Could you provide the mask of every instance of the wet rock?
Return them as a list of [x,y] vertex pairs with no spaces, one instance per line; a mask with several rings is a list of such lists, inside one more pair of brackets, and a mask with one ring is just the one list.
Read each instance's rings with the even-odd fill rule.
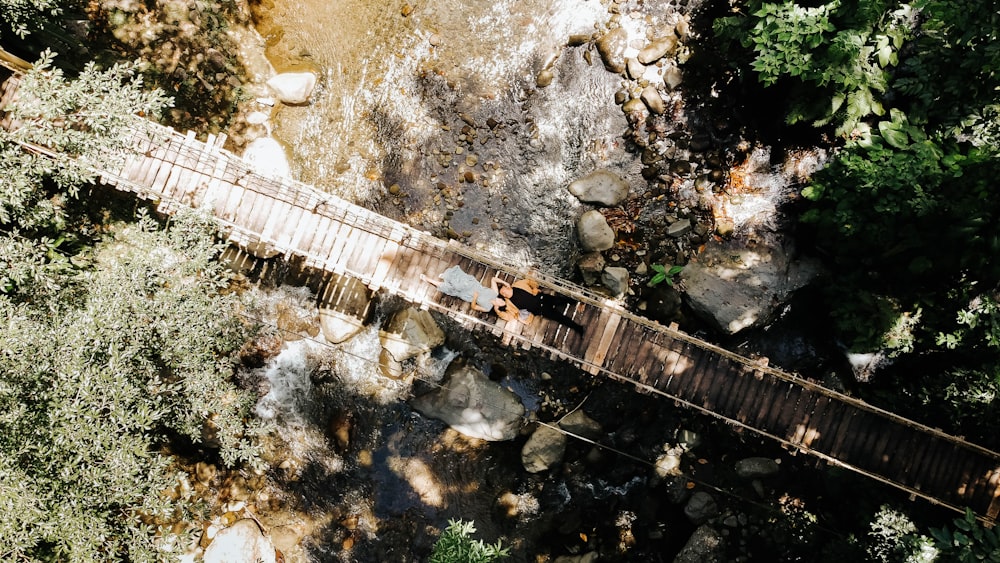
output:
[[677,48],[677,37],[671,35],[667,35],[663,37],[658,37],[641,49],[636,57],[640,63],[646,65],[653,63],[674,52]]
[[632,98],[623,104],[622,107],[623,112],[627,114],[638,113],[644,114],[647,108],[644,102],[639,98]]
[[584,283],[588,285],[592,285],[598,282],[606,264],[604,257],[600,252],[590,252],[580,256],[577,261],[577,266],[583,278]]
[[334,450],[340,455],[344,454],[350,446],[353,429],[354,420],[353,413],[345,409],[337,409],[331,414],[327,429],[327,435],[334,447]]
[[601,279],[601,283],[610,291],[613,296],[617,297],[623,295],[628,289],[629,277],[629,273],[627,269],[620,267],[609,267],[604,270]]
[[284,340],[288,341],[299,340],[305,335],[313,337],[318,335],[321,330],[315,310],[299,307],[292,299],[285,299],[277,304],[277,317],[276,324],[281,333]]
[[262,533],[256,522],[250,519],[243,519],[235,522],[232,526],[218,531],[205,551],[203,559],[205,563],[275,563],[277,559],[275,548],[271,543]]
[[718,217],[715,222],[715,232],[721,237],[726,238],[732,235],[735,230],[735,222],[732,218],[726,217]]
[[592,39],[590,34],[581,34],[571,34],[567,41],[567,46],[579,46],[583,45],[587,43]]
[[656,460],[654,467],[655,475],[660,478],[679,475],[682,473],[681,465],[682,459],[682,453],[680,450],[670,449],[659,456]]
[[793,292],[813,280],[821,272],[819,263],[811,259],[796,257],[791,243],[777,240],[750,245],[740,241],[709,241],[696,261],[691,261],[684,269],[686,297],[694,312],[726,334],[734,334],[748,327],[762,326],[769,321]]
[[566,431],[592,440],[596,440],[602,437],[604,433],[603,429],[600,424],[589,416],[581,409],[577,409],[568,414],[559,421],[559,426]]
[[296,72],[294,73],[282,73],[275,76],[268,80],[267,84],[274,92],[276,97],[283,103],[292,105],[303,104],[307,102],[316,85],[317,79],[316,75],[311,72]]
[[325,339],[331,343],[338,344],[346,341],[361,331],[364,327],[363,320],[352,315],[348,315],[336,310],[328,308],[319,308],[319,320],[321,331]]
[[659,115],[664,113],[666,109],[665,103],[655,86],[650,85],[644,88],[640,94],[640,98],[653,114]]
[[569,184],[568,190],[582,202],[600,204],[604,206],[616,206],[628,197],[629,189],[628,183],[615,173],[605,169],[600,169],[575,180]]
[[707,525],[702,525],[695,531],[673,561],[673,563],[707,563],[725,560],[725,549],[723,536],[713,528]]
[[305,536],[305,530],[303,526],[299,525],[281,525],[270,529],[269,534],[274,547],[281,552],[287,554],[293,550],[302,540]]
[[553,72],[547,69],[542,71],[537,75],[536,80],[536,86],[540,88],[544,88],[548,86],[553,82],[554,76]]
[[772,459],[764,457],[753,457],[740,460],[735,464],[735,469],[738,476],[745,479],[755,479],[767,477],[777,474],[780,470],[780,466]]
[[470,366],[462,366],[449,375],[440,388],[410,401],[413,408],[426,416],[444,421],[457,431],[468,436],[490,441],[510,440],[518,436],[524,409],[517,395],[491,380],[480,371]]
[[398,362],[407,360],[444,344],[444,333],[434,320],[429,311],[424,311],[411,306],[396,312],[383,326],[378,335],[383,348]]
[[578,237],[582,247],[585,252],[608,250],[614,246],[615,238],[615,234],[612,228],[608,224],[606,218],[599,212],[595,210],[591,210],[586,212],[578,219],[577,224]]
[[291,178],[291,171],[289,162],[283,146],[278,141],[271,137],[260,137],[250,142],[245,149],[242,156],[243,160],[257,173],[266,176],[278,178]]
[[680,293],[672,286],[663,283],[649,290],[646,300],[647,305],[646,307],[645,316],[662,324],[667,325],[671,322],[675,321],[679,313],[682,301]]
[[700,491],[693,494],[684,507],[684,514],[691,522],[697,525],[701,524],[718,514],[718,506],[714,498],[708,492]]
[[524,445],[521,452],[521,462],[527,472],[532,473],[538,473],[547,470],[560,462],[565,454],[567,439],[566,435],[557,430],[544,425],[539,425]]
[[625,53],[628,47],[628,35],[625,29],[619,27],[609,31],[601,36],[595,43],[606,69],[612,72],[620,74],[625,71]]
[[685,235],[691,231],[693,227],[692,222],[688,219],[685,218],[672,223],[668,226],[667,231],[668,236],[675,238],[678,238]]

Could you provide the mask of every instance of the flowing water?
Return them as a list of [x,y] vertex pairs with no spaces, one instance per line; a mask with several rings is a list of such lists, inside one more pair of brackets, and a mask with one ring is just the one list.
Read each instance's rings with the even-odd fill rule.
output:
[[[616,170],[637,187],[642,182],[636,158],[625,151],[621,138],[628,125],[613,98],[621,78],[605,71],[595,52],[593,66],[584,59],[585,47],[566,47],[570,34],[590,34],[607,23],[607,6],[596,0],[447,0],[409,4],[401,0],[374,2],[367,0],[289,2],[272,0],[257,8],[260,31],[269,44],[268,56],[278,71],[308,68],[320,74],[321,82],[309,105],[281,108],[274,117],[274,134],[287,145],[296,178],[436,233],[452,236],[526,264],[541,265],[554,272],[565,271],[572,258],[573,221],[579,205],[564,188],[570,181],[600,166]],[[536,77],[547,68],[555,78],[546,88],[536,88]]]

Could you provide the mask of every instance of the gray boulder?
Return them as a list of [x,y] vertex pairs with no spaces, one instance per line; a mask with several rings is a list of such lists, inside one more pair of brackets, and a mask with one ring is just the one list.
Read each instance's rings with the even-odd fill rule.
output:
[[563,433],[546,425],[539,425],[524,445],[521,452],[521,460],[525,470],[531,473],[537,473],[547,470],[562,460],[566,450],[567,436]]
[[629,185],[615,173],[605,169],[600,169],[575,180],[569,184],[568,190],[582,202],[600,204],[604,206],[613,206],[617,205],[627,198],[629,191]]
[[755,479],[772,476],[779,472],[780,466],[772,459],[764,457],[752,457],[740,460],[735,464],[735,469],[738,476],[745,479]]
[[590,252],[580,256],[577,261],[577,266],[583,278],[585,284],[594,284],[598,282],[606,264],[604,257],[600,252]]
[[724,540],[722,535],[713,528],[707,525],[703,525],[696,529],[685,545],[675,558],[673,563],[716,563],[724,561]]
[[440,388],[415,398],[410,402],[413,408],[426,416],[442,420],[464,435],[490,441],[501,441],[513,439],[518,435],[525,409],[517,395],[489,379],[480,371],[470,366],[462,366],[449,375]]
[[718,514],[718,506],[714,498],[709,494],[703,491],[700,491],[693,494],[684,507],[684,513],[691,522],[697,525],[702,524]]
[[629,273],[626,268],[618,267],[607,267],[602,274],[601,279],[601,283],[610,291],[613,296],[617,297],[622,295],[628,290],[629,278]]
[[559,420],[559,426],[568,432],[593,440],[599,439],[604,433],[603,429],[599,423],[590,417],[581,409],[576,409]]
[[585,252],[608,250],[614,246],[615,238],[615,234],[612,228],[608,224],[604,216],[599,211],[591,210],[586,212],[578,219],[577,224],[578,237],[582,247]]
[[664,100],[655,86],[650,85],[641,90],[640,97],[651,113],[658,115],[663,114],[666,110],[666,106]]
[[734,334],[748,327],[758,327],[767,323],[793,292],[813,280],[820,272],[820,265],[814,260],[795,257],[792,245],[779,242],[751,245],[737,240],[721,241],[710,240],[703,253],[686,265],[684,272],[684,286],[687,299],[693,311],[724,333]]

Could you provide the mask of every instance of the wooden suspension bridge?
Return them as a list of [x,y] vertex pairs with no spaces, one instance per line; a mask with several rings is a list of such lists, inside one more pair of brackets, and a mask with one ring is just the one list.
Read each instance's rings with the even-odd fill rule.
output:
[[[891,413],[760,362],[740,356],[681,332],[675,325],[663,326],[628,312],[619,305],[570,282],[531,272],[544,290],[569,295],[578,302],[567,313],[586,329],[580,336],[560,324],[540,318],[528,325],[500,320],[495,315],[473,311],[466,302],[445,295],[420,280],[421,272],[433,275],[457,264],[486,284],[494,275],[510,281],[528,274],[515,265],[451,241],[445,241],[298,182],[256,174],[246,162],[222,148],[224,138],[210,135],[205,142],[160,126],[135,128],[127,158],[118,168],[97,170],[102,182],[152,202],[167,215],[183,207],[208,209],[231,242],[259,253],[303,260],[305,266],[364,283],[333,283],[322,298],[334,308],[351,301],[351,291],[382,291],[454,318],[469,329],[492,332],[502,343],[569,362],[588,372],[633,385],[639,392],[655,394],[777,441],[794,452],[800,451],[957,511],[970,507],[984,523],[994,524],[1000,511],[1000,454]],[[7,101],[15,97],[13,86],[2,90]]]

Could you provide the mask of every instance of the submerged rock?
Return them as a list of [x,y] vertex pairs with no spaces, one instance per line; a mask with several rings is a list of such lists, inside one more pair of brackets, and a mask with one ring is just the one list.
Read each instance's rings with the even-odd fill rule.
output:
[[620,74],[625,71],[626,65],[626,59],[625,54],[628,47],[628,34],[624,28],[616,28],[602,35],[595,43],[606,69],[612,72]]
[[737,475],[745,479],[755,479],[770,476],[779,473],[780,467],[773,459],[762,457],[752,457],[740,460],[736,463],[735,468]]
[[674,563],[700,563],[724,561],[724,543],[723,536],[713,528],[707,525],[703,525],[696,529],[685,545],[674,559]]
[[480,371],[470,366],[462,366],[449,376],[439,389],[415,398],[410,402],[413,408],[426,416],[442,420],[464,435],[490,441],[510,440],[518,436],[525,409],[517,395],[491,380]]
[[389,353],[395,361],[401,362],[414,357],[422,353],[427,352],[444,343],[445,335],[443,331],[434,320],[429,311],[408,307],[397,312],[386,322],[379,334],[379,338],[383,349]]

